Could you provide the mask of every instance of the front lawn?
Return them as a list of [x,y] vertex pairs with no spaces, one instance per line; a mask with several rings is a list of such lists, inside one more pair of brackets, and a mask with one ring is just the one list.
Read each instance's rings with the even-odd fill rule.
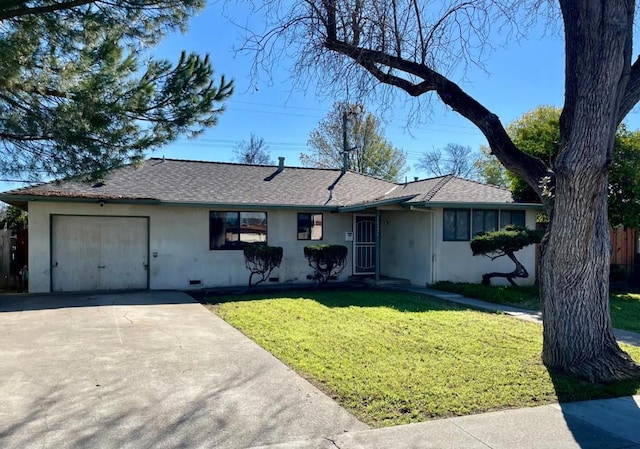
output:
[[[479,299],[494,303],[509,305],[534,310],[540,310],[538,288],[533,286],[487,286],[480,284],[444,282],[439,282],[431,285],[432,288],[445,291],[455,292],[467,297]],[[640,333],[640,294],[632,293],[611,293],[610,298],[610,305],[612,321],[614,327]]]
[[[605,386],[590,386],[562,376],[551,376],[540,361],[541,343],[541,326],[501,315],[475,311],[415,294],[391,291],[333,291],[222,297],[210,298],[215,312],[331,396],[365,422],[375,426],[387,426],[427,420],[433,418],[476,413],[497,409],[537,405],[562,400],[578,400],[634,394],[638,391],[638,384],[628,382]],[[640,348],[626,348],[635,357],[640,358]]]

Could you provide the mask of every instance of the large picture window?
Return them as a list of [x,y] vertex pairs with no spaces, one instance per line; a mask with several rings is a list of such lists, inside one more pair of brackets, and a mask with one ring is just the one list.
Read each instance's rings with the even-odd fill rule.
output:
[[319,213],[297,213],[297,240],[322,240],[323,236],[323,215]]
[[210,229],[210,250],[227,250],[242,249],[245,245],[253,243],[266,243],[267,239],[267,216],[266,212],[222,212],[210,211],[209,227]]
[[443,238],[444,241],[464,241],[469,240],[470,224],[470,209],[444,209]]

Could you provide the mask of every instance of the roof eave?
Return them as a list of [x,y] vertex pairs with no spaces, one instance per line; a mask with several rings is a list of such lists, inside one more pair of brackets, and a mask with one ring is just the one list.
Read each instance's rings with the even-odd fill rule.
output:
[[406,203],[405,206],[416,207],[414,206],[429,208],[464,208],[487,209],[537,209],[541,210],[545,207],[539,203],[528,203],[506,202],[448,202],[428,201],[426,202],[416,202]]
[[356,212],[372,208],[391,205],[397,204],[401,204],[415,197],[417,195],[409,195],[405,196],[396,198],[368,202],[355,205],[345,206],[339,207],[338,212],[343,213]]
[[196,207],[229,209],[260,210],[280,209],[289,210],[330,211],[337,211],[339,207],[334,205],[282,204],[273,203],[267,204],[230,203],[210,202],[191,202],[165,201],[154,199],[116,198],[84,197],[50,196],[28,195],[14,195],[0,194],[0,200],[9,204],[15,205],[20,204],[24,205],[28,202],[61,202],[84,203],[142,205],[167,206],[170,207]]

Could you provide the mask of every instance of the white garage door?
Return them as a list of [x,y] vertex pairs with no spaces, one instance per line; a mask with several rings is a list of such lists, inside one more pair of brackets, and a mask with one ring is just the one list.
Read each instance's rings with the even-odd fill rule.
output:
[[106,290],[139,289],[148,289],[148,218],[142,217],[67,216],[52,216],[51,236],[52,240],[52,288],[54,292]]

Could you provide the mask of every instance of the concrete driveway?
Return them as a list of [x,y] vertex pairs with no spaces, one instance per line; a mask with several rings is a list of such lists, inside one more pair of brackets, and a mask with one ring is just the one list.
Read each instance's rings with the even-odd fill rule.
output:
[[333,436],[368,428],[334,402],[254,343],[183,293],[168,291],[89,296],[0,297],[0,448],[163,448],[172,447],[243,448]]

